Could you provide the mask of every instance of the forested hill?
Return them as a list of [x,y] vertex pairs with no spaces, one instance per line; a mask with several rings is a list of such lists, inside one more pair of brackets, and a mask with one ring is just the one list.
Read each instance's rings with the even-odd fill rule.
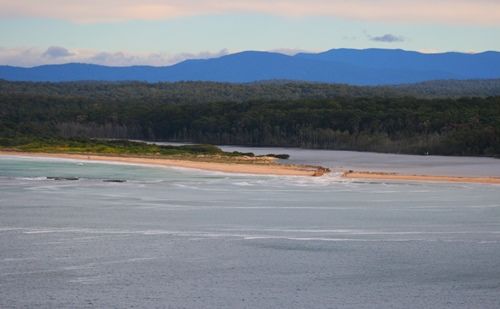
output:
[[500,96],[500,78],[495,80],[443,81],[436,81],[405,85],[372,87],[368,86],[353,86],[337,84],[328,84],[282,81],[269,81],[256,83],[240,84],[204,82],[149,83],[129,82],[76,82],[54,83],[12,82],[0,80],[0,93],[4,95],[21,95],[44,96],[64,98],[79,98],[85,100],[118,101],[135,101],[142,100],[143,104],[173,104],[219,102],[242,102],[264,100],[273,100],[282,101],[304,99],[327,99],[341,97],[379,97],[392,98],[399,97],[438,98],[477,97]]
[[0,146],[8,147],[28,138],[81,137],[164,140],[216,144],[233,144],[257,146],[291,146],[295,147],[421,154],[500,156],[500,97],[448,99],[386,98],[380,97],[343,97],[324,99],[270,100],[256,100],[241,102],[207,102],[203,104],[187,102],[169,105],[169,101],[153,103],[142,99],[110,100],[99,98],[39,94],[8,94],[1,92],[0,97]]

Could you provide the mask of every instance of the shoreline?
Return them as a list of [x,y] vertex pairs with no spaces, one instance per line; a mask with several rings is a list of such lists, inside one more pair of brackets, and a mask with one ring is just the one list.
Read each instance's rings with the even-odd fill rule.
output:
[[106,154],[88,154],[54,153],[25,152],[0,150],[0,156],[10,156],[69,159],[90,161],[116,163],[143,164],[155,166],[188,168],[208,171],[230,173],[244,174],[263,175],[288,176],[303,176],[316,177],[324,175],[329,170],[320,167],[301,165],[290,165],[275,163],[269,163],[265,164],[259,163],[221,162],[213,162],[198,160],[147,157],[121,156]]
[[363,171],[346,171],[342,173],[341,177],[347,179],[377,180],[394,181],[399,181],[406,182],[410,181],[415,182],[430,182],[453,183],[466,183],[489,184],[500,184],[500,177],[481,177],[459,176],[425,175],[409,175],[394,173]]
[[[39,158],[44,158],[67,159],[100,162],[134,164],[167,167],[176,167],[200,170],[238,174],[281,176],[296,176],[317,177],[329,173],[328,169],[317,166],[300,165],[273,163],[252,163],[253,161],[249,161],[249,163],[235,162],[211,162],[209,161],[169,158],[141,157],[137,156],[122,156],[106,154],[48,153],[11,151],[5,150],[0,150],[0,156],[11,156]],[[410,182],[466,183],[491,184],[500,184],[500,177],[447,176],[441,175],[414,175],[385,172],[365,171],[358,171],[351,170],[347,171],[343,171],[340,177],[344,179],[361,180]]]

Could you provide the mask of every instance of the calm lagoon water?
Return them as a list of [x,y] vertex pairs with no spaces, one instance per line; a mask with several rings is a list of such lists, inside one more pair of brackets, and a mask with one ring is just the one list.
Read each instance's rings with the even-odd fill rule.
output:
[[[233,175],[180,169],[96,163],[51,159],[20,158],[0,156],[0,308],[385,308],[500,308],[500,186],[491,185],[399,183],[344,181],[334,176],[312,178]],[[396,168],[405,158],[385,156],[388,168]],[[482,162],[479,158],[476,164],[496,171],[495,161]],[[47,179],[47,177],[80,177],[77,181]],[[427,167],[432,170],[444,168],[445,163]],[[110,179],[122,179],[124,183],[103,182]],[[341,151],[347,161],[356,159]],[[358,159],[357,164],[375,164]],[[282,153],[278,150],[262,149],[266,152]],[[296,161],[309,159],[295,156]]]

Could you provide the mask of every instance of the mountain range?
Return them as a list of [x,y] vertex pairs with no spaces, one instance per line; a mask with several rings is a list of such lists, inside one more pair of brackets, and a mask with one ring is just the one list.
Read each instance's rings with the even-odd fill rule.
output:
[[114,67],[90,64],[74,63],[55,65],[45,65],[28,68],[9,66],[0,66],[0,79],[15,81],[45,81],[52,82],[75,81],[135,81],[158,82],[193,81],[206,81],[240,83],[245,83],[266,80],[289,80],[330,83],[340,83],[356,85],[383,85],[412,83],[435,80],[500,79],[500,52],[491,51],[473,54],[453,52],[434,54],[426,54],[418,52],[395,49],[333,49],[322,53],[300,53],[293,56],[269,52],[247,51],[210,59],[187,60],[174,65],[161,67],[143,66]]

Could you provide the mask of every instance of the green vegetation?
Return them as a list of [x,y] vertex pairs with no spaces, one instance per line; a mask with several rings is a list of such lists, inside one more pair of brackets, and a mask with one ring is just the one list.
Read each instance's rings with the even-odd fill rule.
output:
[[192,144],[176,146],[170,145],[160,145],[149,143],[125,140],[110,140],[79,138],[71,138],[67,139],[59,138],[30,138],[25,136],[14,138],[0,138],[0,149],[12,151],[28,152],[47,153],[84,154],[94,154],[142,157],[178,157],[184,159],[197,159],[204,158],[211,161],[216,158],[233,161],[237,161],[243,157],[260,158],[270,157],[280,159],[289,159],[289,154],[272,154],[256,156],[253,152],[245,153],[236,151],[230,152],[224,152],[217,146],[206,144]]
[[[138,83],[16,83],[0,82],[0,136],[9,143],[26,138],[98,138],[164,140],[212,144],[229,144],[259,146],[277,146],[422,154],[500,156],[500,97],[430,99],[394,96],[378,96],[363,92],[352,94],[316,96],[322,87],[334,89],[369,89],[365,87],[295,83],[238,85],[209,83],[144,84]],[[137,153],[155,153],[168,150],[139,149]],[[107,148],[104,146],[80,145],[84,147]],[[298,89],[302,89],[297,97],[292,94]],[[123,145],[124,151],[131,145]],[[273,94],[271,89],[276,90],[278,94]]]
[[123,140],[100,140],[79,138],[67,139],[56,138],[46,139],[20,137],[22,138],[0,138],[0,147],[16,151],[31,152],[56,153],[73,153],[84,154],[88,153],[97,154],[122,155],[169,156],[204,155],[213,155],[236,156],[241,155],[238,153],[228,153],[224,152],[218,147],[211,145],[184,145],[180,146],[160,145]]
[[192,103],[265,101],[285,101],[319,99],[329,99],[341,97],[376,97],[393,98],[400,97],[433,98],[484,97],[493,96],[500,96],[500,78],[491,80],[437,81],[391,86],[353,86],[341,84],[332,84],[280,81],[272,81],[242,84],[207,82],[146,83],[138,82],[68,82],[60,83],[38,82],[12,82],[0,80],[0,93],[7,95],[33,95],[66,99],[70,98],[88,101],[125,102],[135,102],[140,101],[145,105],[179,104]]

